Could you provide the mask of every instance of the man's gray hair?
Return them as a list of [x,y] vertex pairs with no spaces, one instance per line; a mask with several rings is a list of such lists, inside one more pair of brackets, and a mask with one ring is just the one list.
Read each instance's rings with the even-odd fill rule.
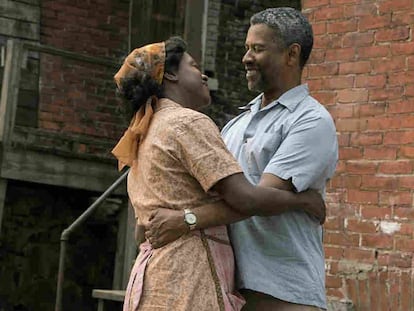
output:
[[265,24],[275,30],[277,38],[284,46],[285,49],[295,42],[301,46],[300,65],[302,69],[306,63],[312,50],[313,42],[313,35],[312,28],[305,16],[299,11],[293,8],[287,7],[281,7],[277,8],[269,8],[253,15],[250,20],[251,25],[260,24]]

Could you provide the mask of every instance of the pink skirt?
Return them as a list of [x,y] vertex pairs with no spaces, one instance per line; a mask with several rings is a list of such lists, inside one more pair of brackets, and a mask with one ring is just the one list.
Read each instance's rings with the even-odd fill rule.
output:
[[[241,295],[235,290],[234,275],[234,255],[228,238],[226,226],[216,227],[192,232],[192,234],[199,236],[205,248],[214,282],[216,286],[216,290],[220,311],[240,311],[245,302]],[[140,252],[136,260],[130,275],[124,302],[123,311],[135,311],[139,310],[139,304],[143,289],[145,271],[148,262],[154,251],[150,243],[146,241],[140,245]]]

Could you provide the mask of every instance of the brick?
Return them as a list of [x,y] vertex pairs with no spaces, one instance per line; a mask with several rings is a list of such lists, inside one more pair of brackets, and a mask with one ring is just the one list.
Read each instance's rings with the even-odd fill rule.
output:
[[393,245],[393,237],[386,235],[375,235],[363,234],[361,237],[361,245],[365,247],[369,247],[377,249],[392,249]]
[[312,23],[312,28],[314,36],[325,34],[327,33],[327,23],[325,22],[314,22],[316,23]]
[[384,144],[387,145],[402,145],[412,143],[414,142],[414,132],[409,130],[405,130],[407,131],[391,131],[384,134]]
[[390,26],[391,22],[391,14],[384,14],[386,15],[374,16],[368,16],[370,15],[360,17],[359,27],[359,31],[364,31],[368,30],[386,28]]
[[403,129],[405,128],[410,129],[414,128],[414,115],[404,115],[400,117],[401,124],[401,128]]
[[[414,97],[414,84],[407,84],[409,85],[405,85],[405,90],[404,94],[405,96]],[[410,68],[410,63],[409,61],[408,69],[413,69],[414,69],[414,56],[412,59],[412,67]]]
[[394,208],[394,214],[396,219],[409,220],[414,220],[414,208],[411,207],[411,206],[405,205],[407,206],[398,206]]
[[401,27],[391,29],[377,30],[376,34],[375,35],[375,40],[378,42],[402,41],[409,38],[410,30],[410,28],[405,26],[401,26]]
[[342,247],[335,247],[324,245],[325,257],[327,259],[341,259],[343,256],[344,251]]
[[374,146],[372,147],[365,147],[364,150],[364,156],[363,154],[364,159],[379,160],[392,160],[396,159],[397,155],[397,148],[395,147],[388,147],[380,146],[378,147]]
[[[385,73],[399,71],[405,70],[407,68],[406,61],[406,57],[404,56],[399,57],[395,56],[390,59],[380,59],[372,60],[371,65],[372,63],[372,72],[375,73]],[[385,82],[384,80],[384,84],[385,86]],[[374,86],[376,85],[371,85]]]
[[351,147],[347,148],[340,148],[339,153],[339,158],[343,160],[352,159],[358,159],[362,158],[363,154],[363,152],[361,148],[358,148]]
[[355,119],[337,119],[339,120],[335,120],[336,127],[339,132],[346,132],[359,131],[365,128],[366,126],[366,122],[365,120]]
[[382,139],[383,134],[379,132],[368,132],[366,133],[352,133],[351,136],[351,145],[361,146],[372,145],[377,145],[382,144],[383,137]]
[[337,188],[355,189],[359,189],[361,185],[361,176],[355,175],[337,175],[332,178],[331,183],[332,187]]
[[414,278],[413,277],[411,271],[409,272],[402,271],[401,274],[401,288],[406,290],[401,290],[400,295],[401,306],[401,310],[412,310],[414,307],[413,299],[414,295],[412,282]]
[[367,102],[368,100],[368,96],[369,94],[367,89],[363,88],[352,88],[354,89],[350,89],[338,90],[337,95],[337,99],[339,103],[356,103]]
[[380,204],[395,205],[411,205],[412,203],[412,193],[409,191],[380,191],[380,200],[379,198]]
[[345,227],[347,231],[354,233],[376,233],[377,231],[377,226],[375,222],[371,221],[355,219],[346,219],[345,222]]
[[325,6],[329,4],[329,0],[303,0],[302,5],[304,6],[302,7],[307,9],[311,8],[317,8],[323,6]]
[[354,77],[350,76],[334,76],[328,79],[324,79],[324,88],[327,90],[337,90],[341,89],[352,88],[354,83]]
[[323,105],[332,105],[336,103],[335,98],[336,96],[334,91],[320,91],[318,92],[314,92],[313,91],[312,96],[316,99]]
[[[378,75],[360,75],[356,76],[355,85],[356,88],[363,87],[369,88],[372,87],[379,87],[381,88],[385,86],[386,82],[386,78],[385,74],[382,74]],[[373,68],[374,72],[383,72],[378,70],[379,67],[381,70],[380,66],[374,63]]]
[[[389,73],[388,80],[388,86],[400,86],[408,83],[412,83],[413,80],[414,82],[414,71],[410,70],[412,71],[405,71],[401,72]],[[401,95],[402,91],[400,94]]]
[[375,259],[373,250],[369,250],[350,248],[345,248],[344,253],[344,258],[351,261],[354,261],[362,263],[373,263]]
[[375,174],[377,169],[377,164],[375,163],[365,161],[361,161],[359,162],[350,162],[346,163],[346,170],[348,173],[363,174]]
[[398,26],[405,25],[412,25],[414,22],[414,13],[409,11],[405,11],[401,12],[393,12],[392,15],[392,25]]
[[369,92],[369,100],[370,102],[375,101],[379,101],[396,99],[400,99],[401,95],[404,91],[403,87],[401,86],[395,86],[393,87],[387,86],[384,88],[374,89],[370,89]]
[[343,6],[335,6],[337,7],[325,6],[327,7],[322,7],[315,11],[314,18],[316,22],[321,21],[327,21],[331,22],[333,20],[338,19],[343,17]]
[[359,290],[358,285],[358,281],[355,279],[346,279],[346,286],[347,298],[349,299],[357,305],[359,304],[358,294]]
[[367,190],[370,189],[381,189],[394,190],[398,190],[398,186],[399,184],[398,179],[394,177],[380,176],[376,176],[364,175],[363,177],[362,175],[361,189]]
[[384,103],[374,103],[370,102],[367,104],[363,104],[359,105],[359,114],[361,117],[364,116],[376,116],[384,114],[386,106],[386,104]]
[[337,63],[327,63],[323,64],[311,65],[308,66],[309,74],[310,77],[315,77],[332,75],[336,75],[338,72],[338,67],[339,67]]
[[342,44],[341,40],[342,36],[341,34],[325,34],[321,35],[315,35],[314,38],[314,43],[313,48],[318,49],[324,49],[328,46],[331,48],[341,48]]
[[370,130],[381,130],[394,129],[398,129],[401,127],[401,123],[398,115],[395,117],[381,117],[371,118],[367,119],[367,129]]
[[[338,144],[340,147],[349,146],[350,138],[350,134],[346,133],[338,133],[337,140],[338,138]],[[413,153],[414,155],[414,151],[413,149]]]
[[387,111],[389,113],[407,113],[414,112],[414,99],[410,99],[408,100],[403,100],[399,102],[394,102],[389,104],[389,107]]
[[354,109],[353,105],[352,105],[346,104],[348,105],[344,105],[338,106],[340,105],[335,106],[331,105],[332,106],[328,106],[328,110],[334,120],[346,118],[352,118],[354,115]]
[[349,234],[343,233],[329,232],[325,232],[324,237],[324,241],[325,245],[336,245],[344,247],[345,246],[359,246],[359,234]]
[[357,48],[356,52],[358,59],[366,59],[364,58],[373,59],[390,56],[391,51],[390,53],[391,49],[389,45],[375,45],[371,46],[361,47]]
[[323,226],[324,230],[342,230],[343,228],[343,219],[339,217],[327,217],[326,221]]
[[363,16],[376,16],[378,11],[377,6],[373,3],[359,3],[357,4],[344,6],[344,17],[351,18],[353,18]]
[[411,161],[407,161],[401,160],[403,161],[390,161],[381,163],[380,162],[378,171],[381,173],[388,174],[409,174],[411,173],[413,169],[413,165]]
[[394,55],[398,56],[401,55],[410,55],[414,54],[414,42],[406,42],[402,43],[392,43],[390,47],[391,54]]
[[378,192],[376,191],[363,191],[352,189],[348,189],[348,191],[347,202],[352,203],[364,203],[373,204],[378,203]]
[[350,20],[334,22],[330,21],[327,25],[327,33],[334,33],[332,34],[341,33],[345,33],[354,32],[358,30],[357,20],[353,19],[348,19]]
[[378,3],[378,10],[380,14],[388,13],[392,13],[396,12],[401,11],[409,12],[412,9],[413,5],[411,0],[394,0],[391,2],[387,1],[381,2]]
[[342,285],[342,278],[337,276],[326,276],[326,281],[325,283],[326,287],[331,288],[340,288]]
[[339,71],[338,71],[340,75],[353,74],[364,74],[371,71],[371,62],[367,61],[356,61],[354,62],[344,62],[339,64]]
[[361,209],[361,216],[365,219],[389,219],[391,216],[392,212],[391,208],[387,207],[369,206],[362,206]]
[[396,249],[397,249],[404,252],[414,252],[414,239],[400,238],[396,238],[395,244]]
[[315,49],[317,50],[313,50],[308,61],[308,64],[320,64],[325,62],[325,51],[321,49]]
[[347,47],[349,48],[331,49],[327,49],[326,52],[325,60],[328,62],[337,61],[350,61],[355,60],[356,56],[356,52],[354,47]]
[[399,152],[400,157],[410,158],[414,158],[414,147],[410,146],[401,146],[400,149],[400,154]]
[[347,33],[343,35],[342,43],[342,47],[346,48],[347,47],[356,47],[371,46],[374,42],[374,33],[368,32],[355,32],[351,33]]

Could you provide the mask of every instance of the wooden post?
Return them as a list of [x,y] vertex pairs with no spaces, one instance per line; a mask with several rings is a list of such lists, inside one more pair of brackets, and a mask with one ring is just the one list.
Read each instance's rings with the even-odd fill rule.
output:
[[125,240],[125,254],[124,263],[123,284],[123,288],[126,288],[131,270],[137,255],[137,244],[135,238],[135,228],[136,222],[134,209],[128,200],[127,220],[127,224]]
[[21,71],[21,66],[23,63],[23,46],[21,42],[16,40],[7,40],[6,58],[3,77],[2,89],[0,101],[0,140],[4,146],[9,144],[10,142],[14,126],[18,99],[18,93]]
[[0,178],[0,237],[1,235],[2,222],[3,216],[4,204],[6,195],[7,185],[7,179]]
[[202,41],[203,37],[202,33],[203,19],[204,5],[204,1],[192,1],[188,0],[186,4],[185,22],[184,31],[184,38],[188,44],[188,51],[199,64],[201,64],[202,58]]

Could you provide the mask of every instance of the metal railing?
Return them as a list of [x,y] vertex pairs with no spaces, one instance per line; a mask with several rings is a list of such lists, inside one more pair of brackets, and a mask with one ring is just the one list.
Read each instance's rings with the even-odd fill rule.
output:
[[64,273],[66,253],[66,244],[69,239],[70,234],[74,232],[80,225],[86,221],[101,204],[126,178],[128,174],[129,168],[92,204],[88,208],[67,228],[62,232],[60,240],[60,245],[59,266],[57,282],[56,297],[55,311],[63,311],[62,306]]

